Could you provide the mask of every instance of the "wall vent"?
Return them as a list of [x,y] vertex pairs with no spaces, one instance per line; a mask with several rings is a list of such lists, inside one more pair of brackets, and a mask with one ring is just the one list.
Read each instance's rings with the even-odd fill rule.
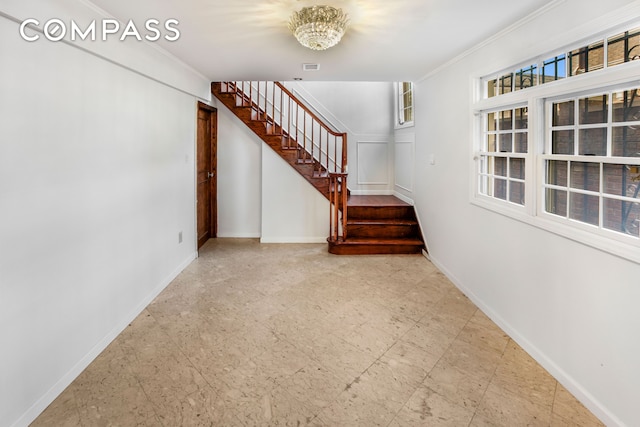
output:
[[318,71],[320,68],[320,64],[306,63],[301,65],[303,66],[303,71]]

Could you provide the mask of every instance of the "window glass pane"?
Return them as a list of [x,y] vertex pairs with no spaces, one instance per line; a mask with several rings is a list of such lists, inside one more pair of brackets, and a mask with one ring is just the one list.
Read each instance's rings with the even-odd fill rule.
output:
[[523,68],[519,70],[515,73],[515,83],[514,81],[515,90],[519,90],[534,86],[538,83],[536,82],[537,72],[537,65],[531,65],[531,66]]
[[546,212],[565,217],[567,216],[567,192],[565,191],[547,188],[545,192],[545,208]]
[[600,181],[600,163],[575,162],[571,162],[571,187],[573,188],[597,192],[599,191]]
[[606,123],[608,120],[608,95],[602,95],[580,99],[579,104],[580,124],[591,124]]
[[497,95],[496,91],[497,81],[498,80],[494,79],[487,82],[487,97],[489,98],[493,97]]
[[604,64],[604,43],[601,41],[573,51],[569,53],[569,70],[571,76],[597,70],[603,68]]
[[574,130],[563,130],[561,131],[552,131],[552,154],[557,154],[574,155]]
[[494,134],[488,134],[487,137],[487,144],[486,151],[491,152],[496,152],[496,135]]
[[596,128],[592,129],[581,129],[579,133],[579,155],[596,156],[606,156],[606,128]]
[[640,28],[637,28],[614,36],[608,39],[608,66],[614,66],[632,60],[638,59],[640,56]]
[[624,202],[619,200],[604,198],[604,210],[603,227],[607,229],[631,235],[636,237],[640,237],[640,203]]
[[511,158],[509,162],[510,162],[510,168],[509,177],[519,179],[525,180],[525,160],[518,158]]
[[489,177],[485,175],[486,176],[481,176],[479,182],[479,193],[487,195],[492,197],[493,193],[491,185],[490,186],[491,181]]
[[413,109],[411,108],[405,108],[404,112],[404,116],[405,122],[412,122],[413,120]]
[[513,134],[509,133],[507,134],[500,134],[499,137],[500,144],[499,151],[504,153],[505,152],[512,152],[512,144]]
[[411,91],[404,93],[403,98],[405,108],[412,106],[412,91]]
[[599,196],[576,193],[571,192],[570,195],[570,201],[569,218],[586,223],[594,225],[599,225]]
[[553,126],[566,126],[574,124],[574,101],[565,101],[567,102],[553,103]]
[[512,110],[504,110],[499,112],[499,130],[509,130],[513,129]]
[[527,129],[528,127],[528,108],[526,107],[522,107],[524,108],[519,108],[515,109],[515,129]]
[[495,161],[495,167],[494,174],[499,176],[506,177],[507,175],[507,159],[503,157],[496,157],[494,161]]
[[612,156],[629,157],[640,157],[640,125],[638,126],[630,126],[612,127]]
[[487,114],[487,130],[490,131],[495,131],[497,128],[497,113],[493,112]]
[[566,59],[564,54],[543,61],[543,66],[540,71],[540,83],[542,84],[561,79],[566,77]]
[[640,198],[639,190],[640,186],[640,166],[616,164],[603,164],[604,188],[603,190],[605,193],[629,197],[636,198]]
[[568,162],[564,161],[558,161],[549,160],[547,163],[547,175],[546,182],[551,185],[563,186],[567,187],[567,180]]
[[614,93],[612,98],[613,118],[612,116],[613,122],[640,122],[640,95],[638,92],[640,89],[631,90]]
[[528,145],[527,140],[528,134],[519,132],[514,135],[514,152],[519,153],[527,153],[528,151]]
[[520,182],[510,181],[509,188],[509,201],[517,204],[524,205],[525,203],[524,183]]
[[479,172],[485,174],[490,173],[489,168],[488,170],[489,164],[487,156],[480,156],[480,166]]
[[506,179],[494,178],[494,197],[504,200],[508,199],[507,198],[507,183]]
[[503,76],[498,79],[499,83],[499,92],[500,94],[504,94],[512,92],[512,84],[513,76],[512,74],[508,74]]

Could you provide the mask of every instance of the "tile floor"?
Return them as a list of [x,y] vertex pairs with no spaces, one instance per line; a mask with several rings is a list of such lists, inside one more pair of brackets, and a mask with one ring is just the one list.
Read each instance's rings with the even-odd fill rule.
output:
[[32,426],[229,426],[256,425],[367,426],[594,426],[601,425],[576,399],[482,313],[422,256],[334,256],[326,253],[326,245],[265,245],[253,240],[218,239],[207,242],[200,255],[35,421]]

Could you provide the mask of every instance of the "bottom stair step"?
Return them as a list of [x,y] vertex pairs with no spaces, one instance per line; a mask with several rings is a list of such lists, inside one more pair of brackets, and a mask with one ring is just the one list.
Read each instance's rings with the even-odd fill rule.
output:
[[340,255],[358,255],[381,254],[418,254],[422,253],[423,243],[420,239],[375,239],[349,238],[346,240],[333,241],[328,239],[330,253]]

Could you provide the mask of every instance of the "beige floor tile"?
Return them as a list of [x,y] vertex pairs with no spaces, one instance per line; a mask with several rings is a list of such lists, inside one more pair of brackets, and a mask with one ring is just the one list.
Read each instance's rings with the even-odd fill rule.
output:
[[558,383],[556,389],[553,408],[552,426],[591,426],[595,427],[604,425],[571,394],[562,385]]
[[351,390],[345,390],[336,400],[319,414],[319,418],[329,425],[334,426],[387,426],[395,416],[395,412],[377,403],[366,396],[359,395]]
[[202,248],[199,258],[189,265],[36,420],[33,426],[251,426],[262,425],[357,426],[511,426],[515,425],[602,426],[582,405],[480,311],[422,256],[336,256],[326,253],[326,245],[265,245],[250,239],[212,239]]
[[463,426],[467,426],[473,417],[473,411],[462,407],[448,400],[429,388],[424,386],[417,389],[406,404],[398,414],[391,425],[395,427],[406,426],[449,426],[454,427]]
[[333,373],[319,363],[312,363],[299,370],[282,382],[281,386],[287,393],[300,402],[303,402],[312,412],[314,416],[319,414],[323,409],[331,404],[345,389],[345,380],[339,378]]
[[549,426],[551,419],[551,404],[545,405],[530,400],[518,394],[511,393],[507,390],[501,389],[492,383],[490,384],[479,405],[476,412],[481,417],[501,425],[541,426]]

